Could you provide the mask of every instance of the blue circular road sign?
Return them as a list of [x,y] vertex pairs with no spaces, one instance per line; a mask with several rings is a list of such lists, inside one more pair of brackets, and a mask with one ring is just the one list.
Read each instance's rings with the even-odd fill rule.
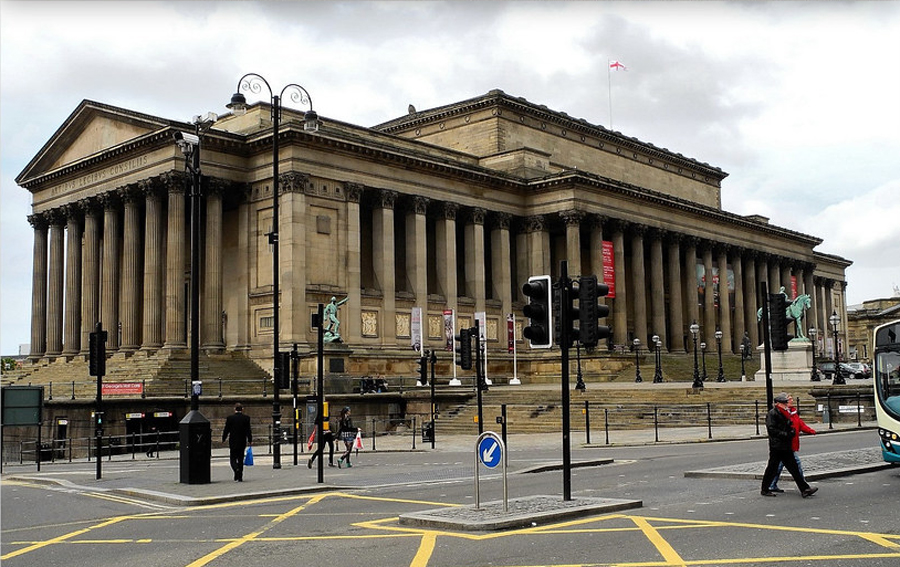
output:
[[501,444],[498,439],[492,436],[487,436],[480,441],[478,448],[478,456],[483,465],[489,468],[494,468],[498,466],[502,458],[502,449]]

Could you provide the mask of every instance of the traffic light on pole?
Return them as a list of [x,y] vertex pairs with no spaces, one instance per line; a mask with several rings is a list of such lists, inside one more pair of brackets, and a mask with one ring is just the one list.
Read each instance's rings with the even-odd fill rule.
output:
[[456,338],[459,342],[459,364],[462,369],[469,370],[472,368],[472,356],[471,329],[465,328],[460,330]]
[[579,281],[578,293],[579,297],[579,336],[581,344],[586,347],[595,347],[599,340],[610,336],[610,327],[598,325],[598,319],[609,316],[610,309],[607,305],[598,303],[598,298],[607,296],[609,289],[606,284],[599,284],[595,275],[582,276]]
[[280,367],[275,378],[275,387],[279,389],[289,389],[290,387],[291,352],[287,351],[279,352],[279,357]]
[[426,386],[428,382],[428,356],[423,354],[418,360],[419,385]]
[[97,377],[101,377],[105,375],[105,362],[106,354],[105,345],[107,338],[107,332],[99,330],[101,325],[98,322],[97,327],[98,330],[89,334],[89,372],[91,376]]
[[769,318],[771,349],[777,351],[784,351],[788,349],[788,342],[795,337],[787,332],[791,319],[787,313],[788,302],[784,294],[769,294]]
[[552,317],[551,282],[549,274],[541,276],[531,276],[522,289],[524,295],[528,298],[528,302],[523,309],[524,316],[529,318],[529,325],[524,328],[523,333],[524,337],[529,340],[532,348],[550,348],[552,344]]

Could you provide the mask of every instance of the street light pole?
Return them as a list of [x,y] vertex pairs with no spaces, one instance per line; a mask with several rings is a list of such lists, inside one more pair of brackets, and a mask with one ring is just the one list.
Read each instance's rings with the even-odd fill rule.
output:
[[659,383],[663,382],[661,363],[661,341],[659,335],[654,335],[651,339],[655,349],[654,354],[655,369],[654,374],[653,383]]
[[693,341],[693,379],[692,388],[704,388],[703,383],[700,378],[698,363],[698,343],[699,325],[694,321],[689,328]]
[[280,361],[279,314],[280,293],[279,288],[280,270],[279,241],[279,129],[282,111],[282,98],[286,92],[290,92],[290,96],[293,101],[309,105],[310,110],[306,112],[304,130],[313,132],[318,130],[318,118],[313,108],[311,97],[305,88],[297,84],[287,84],[277,96],[266,79],[255,73],[247,73],[238,82],[236,91],[227,107],[237,116],[245,114],[248,107],[245,96],[240,91],[249,91],[256,94],[262,93],[263,84],[269,92],[271,105],[271,116],[273,128],[273,146],[272,219],[272,228],[268,235],[268,239],[273,248],[273,282],[272,286],[273,316],[273,379],[274,383],[273,412],[273,433],[277,439],[273,443],[273,469],[281,469],[280,441],[281,414],[280,397],[281,376],[282,370]]
[[829,320],[833,328],[834,352],[834,356],[835,364],[834,368],[833,385],[842,385],[846,383],[840,371],[840,359],[839,346],[838,329],[840,321],[840,318],[834,310],[833,313]]
[[722,359],[722,343],[723,333],[720,329],[715,332],[715,337],[717,342],[718,358],[718,367],[717,382],[725,382],[726,380],[724,373]]
[[702,355],[702,373],[701,380],[704,384],[708,378],[706,366],[706,353],[707,345],[704,341],[700,343],[700,348]]
[[817,330],[815,327],[811,327],[808,331],[812,344],[812,360],[811,381],[820,381],[821,379],[818,373],[816,358],[817,344],[816,346],[817,334]]
[[641,376],[639,362],[639,350],[641,343],[640,338],[636,338],[633,340],[633,344],[635,355],[635,383],[641,383],[643,380]]

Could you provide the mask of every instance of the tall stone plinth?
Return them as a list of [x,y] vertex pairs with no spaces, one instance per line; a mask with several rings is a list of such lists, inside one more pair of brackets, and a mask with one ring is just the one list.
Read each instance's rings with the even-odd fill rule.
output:
[[[809,380],[812,372],[812,342],[807,339],[793,339],[788,344],[788,351],[771,351],[771,358],[772,364],[771,375],[772,381],[788,381]],[[760,368],[755,375],[755,380],[765,380],[765,356],[762,345],[760,348]]]

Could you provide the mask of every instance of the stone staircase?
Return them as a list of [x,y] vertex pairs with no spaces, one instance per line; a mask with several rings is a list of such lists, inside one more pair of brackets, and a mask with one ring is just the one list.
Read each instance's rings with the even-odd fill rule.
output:
[[[104,383],[141,382],[146,397],[182,397],[189,395],[190,367],[190,353],[185,350],[160,350],[155,352],[139,351],[131,354],[117,353],[107,359]],[[204,382],[204,394],[218,394],[220,387],[223,396],[261,395],[266,387],[271,393],[271,376],[251,360],[238,351],[219,354],[201,353],[198,362],[199,379]],[[51,361],[43,360],[6,373],[3,377],[3,385],[27,385],[52,387],[54,396],[72,396],[76,398],[92,398],[96,396],[96,381],[90,375],[87,357],[77,356],[68,360],[61,358]]]
[[[728,424],[754,424],[758,413],[764,419],[766,394],[764,383],[752,386],[709,388],[694,392],[688,384],[659,387],[645,383],[644,387],[601,388],[589,389],[582,393],[573,390],[570,396],[570,421],[572,429],[583,431],[585,424],[585,401],[589,404],[591,429],[603,428],[607,422],[611,429],[629,429],[653,427],[655,422],[661,427],[704,426],[711,420],[714,426]],[[501,415],[501,405],[506,404],[506,418],[508,431],[512,433],[544,433],[561,431],[562,411],[560,388],[521,388],[505,387],[493,387],[483,395],[483,409],[484,429],[499,431],[500,427],[495,418]],[[474,396],[466,403],[440,409],[437,420],[437,430],[446,434],[477,434],[477,405]],[[806,399],[801,399],[802,410],[808,415],[812,412],[813,397],[797,392]]]

